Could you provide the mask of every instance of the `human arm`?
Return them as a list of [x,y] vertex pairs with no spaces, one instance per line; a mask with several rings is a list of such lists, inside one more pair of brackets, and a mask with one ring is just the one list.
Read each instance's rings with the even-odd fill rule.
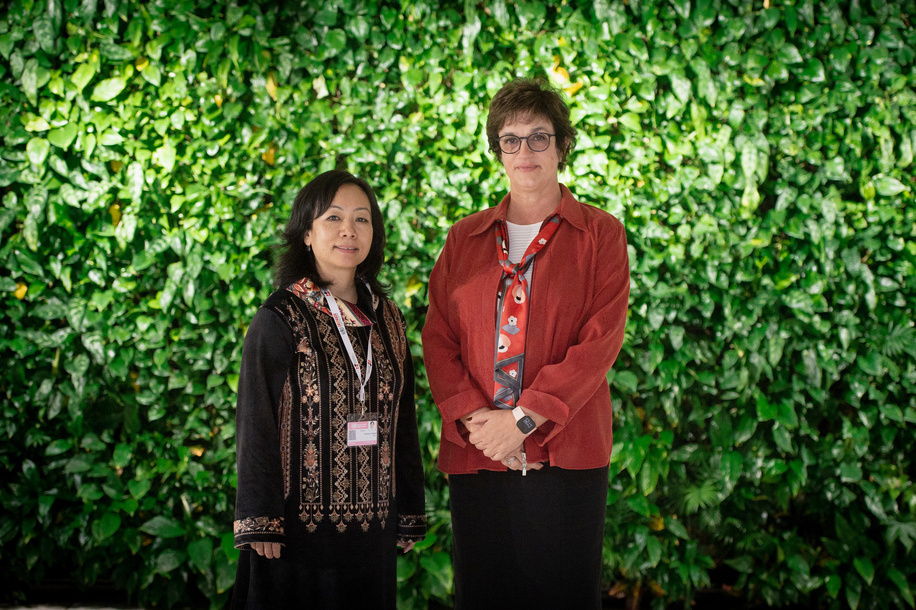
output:
[[[398,513],[398,524],[397,545],[408,552],[426,536],[426,523],[424,473],[422,455],[419,443],[415,401],[415,374],[411,352],[405,336],[406,353],[403,364],[403,385],[397,415],[394,449],[394,460],[395,474],[393,484]],[[392,305],[401,326],[402,332],[406,325],[402,314]]]
[[279,556],[279,547],[285,543],[283,481],[278,420],[278,410],[290,360],[295,350],[291,331],[279,316],[273,312],[262,308],[255,314],[244,341],[239,381],[236,418],[238,479],[234,528],[236,548],[254,550],[266,556]]
[[[561,431],[599,391],[607,392],[607,373],[614,363],[623,343],[629,297],[630,277],[625,228],[613,217],[606,216],[595,232],[593,253],[589,259],[571,261],[576,268],[588,271],[575,273],[554,272],[549,289],[554,293],[572,292],[577,283],[585,286],[582,312],[572,316],[559,314],[544,331],[569,338],[558,359],[541,367],[521,393],[518,404],[536,420],[538,426],[531,439],[543,447]],[[546,418],[546,423],[540,423],[538,416]]]
[[453,288],[450,284],[461,240],[453,229],[447,237],[445,246],[431,273],[429,284],[429,305],[425,324],[422,332],[424,360],[431,389],[442,418],[442,438],[459,447],[465,447],[467,443],[467,417],[491,410],[491,400],[473,380],[462,355],[461,321],[457,319],[454,310],[449,306]]

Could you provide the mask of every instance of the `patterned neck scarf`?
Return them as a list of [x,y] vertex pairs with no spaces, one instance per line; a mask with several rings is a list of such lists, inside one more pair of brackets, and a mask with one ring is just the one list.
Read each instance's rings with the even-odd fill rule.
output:
[[496,223],[496,238],[498,259],[503,271],[497,302],[497,317],[494,384],[494,406],[504,409],[514,408],[521,393],[524,364],[529,302],[529,286],[525,274],[539,251],[545,247],[560,225],[562,218],[558,213],[547,219],[519,262],[514,264],[509,261],[509,248],[508,229],[504,220]]

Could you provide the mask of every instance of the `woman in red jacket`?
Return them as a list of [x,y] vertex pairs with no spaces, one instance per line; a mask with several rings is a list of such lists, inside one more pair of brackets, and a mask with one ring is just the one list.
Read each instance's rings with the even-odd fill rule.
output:
[[540,82],[520,79],[506,84],[492,100],[486,126],[490,147],[504,167],[511,190],[498,205],[460,220],[452,228],[430,278],[428,314],[423,332],[424,358],[431,389],[443,420],[438,465],[449,477],[457,608],[600,608],[601,562],[609,459],[612,448],[612,407],[606,375],[616,359],[623,340],[629,293],[629,271],[625,231],[619,220],[599,209],[579,202],[557,178],[576,139],[567,107],[557,91]]

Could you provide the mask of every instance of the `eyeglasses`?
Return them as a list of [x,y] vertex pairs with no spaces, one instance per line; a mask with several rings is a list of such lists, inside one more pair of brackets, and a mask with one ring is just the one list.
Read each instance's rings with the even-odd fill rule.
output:
[[526,141],[529,148],[532,152],[541,152],[546,150],[550,144],[550,138],[555,136],[555,134],[541,133],[534,133],[524,137],[509,135],[503,136],[498,138],[499,149],[505,154],[514,154],[520,151],[522,140]]

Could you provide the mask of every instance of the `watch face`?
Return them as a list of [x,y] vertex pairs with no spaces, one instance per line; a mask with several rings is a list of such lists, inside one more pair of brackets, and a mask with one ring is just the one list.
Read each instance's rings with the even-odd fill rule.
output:
[[535,422],[531,417],[526,415],[517,421],[517,426],[523,433],[527,434],[535,430],[536,426]]

